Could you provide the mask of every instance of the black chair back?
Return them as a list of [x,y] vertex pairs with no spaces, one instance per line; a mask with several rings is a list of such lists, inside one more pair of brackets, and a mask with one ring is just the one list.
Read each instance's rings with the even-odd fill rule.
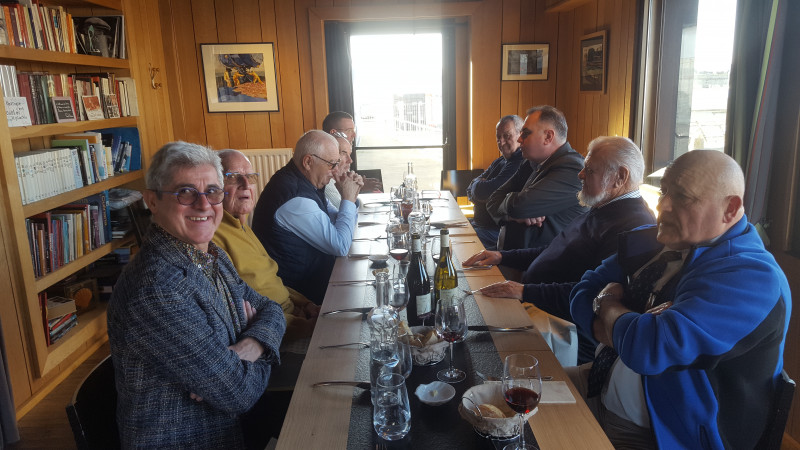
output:
[[116,418],[117,394],[116,390],[114,368],[110,355],[92,370],[77,389],[70,403],[66,407],[66,411],[74,436],[75,441],[78,449],[115,449],[120,448],[120,444]]
[[449,190],[454,197],[462,197],[467,196],[466,189],[472,180],[483,173],[484,169],[474,169],[470,170],[443,170],[441,173],[441,190]]
[[756,448],[766,450],[779,450],[780,448],[795,390],[795,382],[788,375],[784,369],[779,379],[775,395],[775,404],[765,430]]
[[377,179],[381,184],[382,182],[382,174],[381,169],[367,169],[365,170],[358,170],[357,173],[363,177],[366,178],[373,178]]

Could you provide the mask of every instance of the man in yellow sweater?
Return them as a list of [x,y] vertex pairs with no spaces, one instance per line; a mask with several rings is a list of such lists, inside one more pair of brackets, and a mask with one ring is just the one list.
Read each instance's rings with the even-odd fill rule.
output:
[[254,191],[257,178],[247,157],[237,150],[227,149],[219,152],[223,167],[225,198],[223,202],[224,216],[213,238],[214,243],[227,252],[241,278],[259,294],[266,296],[281,305],[287,324],[284,345],[287,341],[311,336],[319,313],[320,308],[298,292],[284,285],[277,273],[278,265],[269,255],[251,229],[245,223],[246,216],[254,209]]

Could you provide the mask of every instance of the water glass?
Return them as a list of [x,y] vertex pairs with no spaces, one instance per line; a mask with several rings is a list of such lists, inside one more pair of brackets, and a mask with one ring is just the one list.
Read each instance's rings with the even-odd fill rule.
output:
[[377,397],[374,404],[373,417],[373,425],[376,432],[383,439],[392,441],[401,439],[407,435],[410,429],[411,414],[405,379],[401,374],[393,373],[378,377],[377,384]]
[[370,342],[370,367],[371,399],[374,406],[376,403],[378,391],[377,386],[377,381],[380,376],[400,373],[401,368],[398,367],[402,356],[399,344],[396,340],[383,340],[374,336]]

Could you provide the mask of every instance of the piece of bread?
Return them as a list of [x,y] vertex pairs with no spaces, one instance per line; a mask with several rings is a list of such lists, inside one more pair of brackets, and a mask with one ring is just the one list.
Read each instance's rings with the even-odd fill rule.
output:
[[498,407],[491,404],[480,404],[478,407],[481,412],[482,418],[506,418],[505,414]]

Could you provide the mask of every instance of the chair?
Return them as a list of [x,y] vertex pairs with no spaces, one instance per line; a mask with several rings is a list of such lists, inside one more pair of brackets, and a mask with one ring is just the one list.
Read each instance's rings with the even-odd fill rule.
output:
[[768,421],[767,426],[756,448],[778,450],[781,448],[781,444],[787,421],[795,389],[795,382],[788,375],[785,370],[782,370],[778,383],[774,399],[774,408]]
[[470,170],[443,170],[441,173],[441,190],[449,190],[455,198],[468,196],[466,190],[472,180],[483,173],[484,169],[474,169]]
[[115,383],[115,375],[111,356],[108,356],[91,371],[78,387],[71,401],[66,407],[66,411],[74,436],[75,441],[78,449],[114,449],[120,447],[116,418],[117,393]]
[[378,180],[378,181],[382,183],[382,174],[381,169],[368,169],[364,170],[357,170],[358,174],[365,178],[374,178]]

